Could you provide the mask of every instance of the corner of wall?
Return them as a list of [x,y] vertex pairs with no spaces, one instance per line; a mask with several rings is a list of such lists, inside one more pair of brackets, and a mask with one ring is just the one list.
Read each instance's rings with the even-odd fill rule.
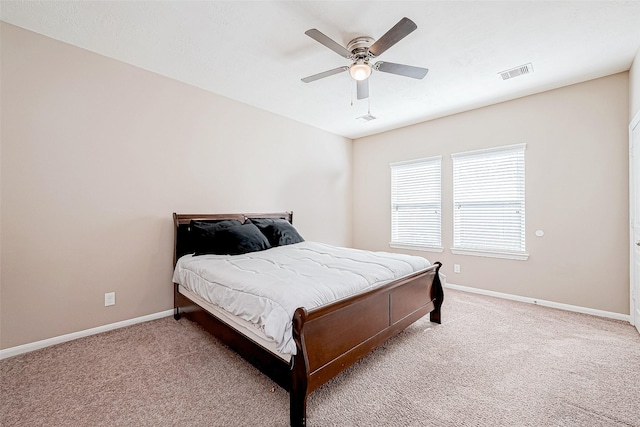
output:
[[629,90],[630,94],[629,99],[629,123],[640,111],[640,47],[635,56],[629,71]]

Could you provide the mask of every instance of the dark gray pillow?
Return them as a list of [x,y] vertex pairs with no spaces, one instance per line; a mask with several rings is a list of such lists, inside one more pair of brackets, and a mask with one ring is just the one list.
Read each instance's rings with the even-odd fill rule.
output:
[[239,220],[224,220],[202,221],[196,221],[192,220],[190,223],[190,229],[195,255],[210,254],[214,254],[219,253],[220,241],[216,237],[216,233],[219,231],[230,227],[243,225]]
[[304,240],[291,223],[283,219],[273,218],[253,218],[247,221],[255,224],[266,237],[272,247],[287,245],[305,241]]
[[265,250],[271,248],[269,241],[254,224],[248,222],[243,224],[224,228],[216,232],[215,237],[217,241],[216,253],[234,255]]

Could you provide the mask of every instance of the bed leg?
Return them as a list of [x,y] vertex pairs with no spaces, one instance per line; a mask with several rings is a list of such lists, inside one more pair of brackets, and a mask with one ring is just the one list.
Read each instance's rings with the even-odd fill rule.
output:
[[437,266],[432,286],[432,289],[435,309],[430,313],[430,321],[441,325],[441,307],[443,302],[444,296],[443,288],[439,276],[439,270],[442,265],[439,261],[434,263],[438,265]]
[[302,427],[306,426],[306,407],[308,392],[308,359],[306,353],[306,348],[304,339],[303,326],[307,314],[305,308],[298,308],[294,314],[293,321],[293,337],[297,347],[297,354],[294,356],[291,375],[290,400],[290,422],[292,427]]
[[175,310],[173,316],[175,320],[179,320],[180,318],[178,299],[179,290],[178,292],[178,284],[174,284],[174,306]]
[[306,391],[304,392],[295,391],[292,389],[290,393],[290,419],[291,427],[306,427],[306,406],[307,396]]
[[434,323],[441,324],[441,314],[440,309],[434,309],[430,314],[430,321]]

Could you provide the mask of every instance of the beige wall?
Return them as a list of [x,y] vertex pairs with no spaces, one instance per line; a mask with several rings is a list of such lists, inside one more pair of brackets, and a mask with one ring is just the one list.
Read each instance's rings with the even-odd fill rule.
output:
[[[1,71],[0,349],[171,309],[172,212],[233,212],[294,210],[295,224],[307,239],[342,245],[353,245],[365,249],[389,250],[389,162],[443,154],[443,253],[412,252],[445,262],[444,271],[452,283],[628,314],[628,249],[627,115],[640,110],[640,67],[638,55],[630,72],[604,78],[357,140],[353,146],[351,141],[148,72],[2,23]],[[522,142],[527,143],[527,246],[531,257],[525,262],[451,255],[451,153]],[[103,307],[104,292],[117,291],[117,306]],[[453,263],[461,264],[462,274],[452,273]],[[546,231],[543,238],[534,237],[536,228]]]
[[[1,222],[2,244],[1,271],[0,348],[6,348],[157,312],[172,308],[172,213],[294,211],[294,222],[305,238],[340,245],[350,245],[352,141],[27,31],[2,22],[1,184],[2,200]],[[116,291],[117,305],[104,308],[104,292]]]
[[640,113],[640,50],[638,50],[629,72],[630,99],[629,110],[629,122],[634,118],[636,114]]
[[[353,242],[356,247],[373,250],[389,250],[390,230],[390,162],[443,155],[443,204],[442,213],[443,253],[413,252],[444,263],[443,269],[450,283],[624,314],[629,314],[628,201],[628,122],[629,97],[628,72],[603,78],[435,120],[357,140],[354,144],[353,193]],[[527,261],[519,261],[451,254],[452,236],[452,153],[526,142],[526,245],[530,256]],[[453,274],[453,263],[461,264],[461,274]],[[543,238],[534,236],[537,228],[546,232]]]

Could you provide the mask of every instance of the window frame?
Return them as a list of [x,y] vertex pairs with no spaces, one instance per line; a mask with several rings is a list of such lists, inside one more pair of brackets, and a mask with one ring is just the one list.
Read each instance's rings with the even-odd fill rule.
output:
[[[525,159],[526,143],[518,144],[451,154],[452,162],[452,174],[453,188],[452,201],[453,205],[452,242],[451,252],[455,254],[490,257],[517,260],[527,260],[529,256],[526,250],[526,189],[525,185],[526,171]],[[495,234],[490,238],[485,247],[475,246],[471,244],[460,244],[462,230],[458,226],[462,220],[459,218],[461,205],[473,205],[477,207],[481,205],[487,206],[492,205],[502,209],[503,214],[507,205],[515,203],[519,218],[519,245],[521,249],[510,249],[498,246],[490,247],[491,240],[498,242],[498,228],[492,230]],[[491,190],[498,192],[507,187],[511,187],[510,198],[499,200],[489,198],[472,202],[469,199],[469,182],[481,182],[478,176],[467,178],[466,182],[462,183],[457,178],[460,166],[456,167],[456,162],[460,160],[465,161],[471,160],[481,161],[483,156],[489,160],[492,155],[498,155],[502,152],[505,156],[513,156],[514,152],[522,156],[513,166],[517,171],[510,177],[514,180],[505,185],[504,181],[495,183]],[[466,185],[464,197],[456,188],[461,185]],[[518,232],[511,232],[511,237],[516,237]],[[483,214],[481,208],[475,215]],[[512,224],[516,224],[518,220],[514,221],[515,215],[512,219]]]
[[[431,157],[398,162],[389,163],[390,171],[391,196],[390,198],[391,228],[391,238],[389,244],[392,248],[404,249],[433,252],[443,252],[442,235],[442,155]],[[398,236],[397,228],[398,224],[394,218],[394,210],[397,211],[398,203],[394,201],[397,196],[397,187],[394,178],[394,171],[398,171],[403,167],[417,166],[423,164],[426,168],[433,167],[437,167],[437,184],[437,196],[430,192],[426,197],[437,201],[422,202],[427,210],[435,207],[437,212],[437,230],[430,228],[426,235],[437,235],[438,244],[420,243],[416,243],[405,240],[395,240],[393,235]],[[430,184],[433,180],[429,179],[421,184],[425,185]],[[404,202],[400,205],[411,206],[416,204]],[[432,221],[426,221],[427,226]],[[412,183],[415,185],[421,185],[418,183]],[[413,226],[419,226],[419,222]],[[425,226],[425,222],[422,222],[422,226]]]

